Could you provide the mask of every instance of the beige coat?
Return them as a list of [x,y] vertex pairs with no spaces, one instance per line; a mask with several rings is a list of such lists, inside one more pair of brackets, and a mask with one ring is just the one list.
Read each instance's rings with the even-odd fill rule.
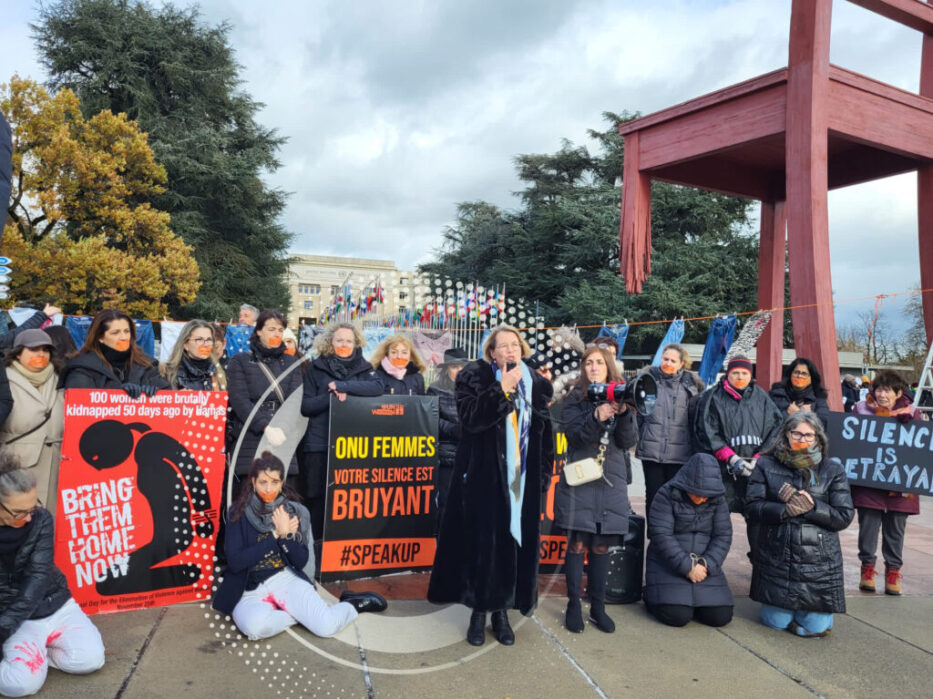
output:
[[[57,483],[64,423],[64,391],[57,388],[59,377],[53,372],[43,385],[36,388],[16,369],[9,366],[6,370],[14,403],[11,413],[0,429],[0,442],[5,450],[17,455],[25,467],[34,468],[38,486],[38,497],[51,512],[56,512],[58,489]],[[40,428],[8,445],[10,440],[28,431],[43,421],[47,410],[51,410],[51,417]]]

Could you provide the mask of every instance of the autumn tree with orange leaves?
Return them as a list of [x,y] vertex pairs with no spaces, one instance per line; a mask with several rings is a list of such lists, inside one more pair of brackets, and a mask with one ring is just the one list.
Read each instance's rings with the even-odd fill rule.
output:
[[0,107],[13,129],[13,189],[0,252],[14,261],[10,297],[14,301],[54,302],[68,312],[94,312],[102,308],[120,308],[137,317],[160,318],[168,310],[194,301],[200,284],[198,267],[190,247],[171,231],[169,214],[151,207],[150,198],[163,192],[167,173],[155,160],[144,133],[127,116],[104,110],[85,120],[75,93],[65,88],[52,95],[35,82],[14,76],[8,85],[0,85]]

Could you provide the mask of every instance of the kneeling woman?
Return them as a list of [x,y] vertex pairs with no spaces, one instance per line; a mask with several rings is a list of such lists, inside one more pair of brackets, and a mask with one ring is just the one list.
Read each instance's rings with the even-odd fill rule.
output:
[[827,457],[827,439],[819,417],[811,411],[798,411],[784,421],[778,438],[764,452],[750,478],[747,493],[746,518],[759,522],[757,551],[754,559],[750,598],[763,604],[760,612],[763,623],[774,628],[787,630],[804,637],[825,636],[832,629],[834,613],[845,613],[843,562],[838,533],[852,522],[854,510],[846,474],[840,460]]
[[0,642],[2,649],[0,664],[0,696],[25,696],[37,693],[46,680],[49,666],[68,673],[85,674],[96,671],[104,665],[104,647],[99,632],[71,596],[65,577],[53,562],[53,518],[37,499],[36,479],[31,470],[22,469],[16,457],[4,453],[0,458]]
[[648,518],[649,547],[646,560],[646,586],[644,598],[648,611],[664,624],[681,627],[693,619],[707,625],[717,627],[727,625],[732,620],[734,601],[722,568],[732,542],[732,527],[718,460],[710,454],[696,454],[690,458],[671,480],[660,487],[652,503]]
[[276,635],[298,622],[318,636],[329,637],[336,634],[363,612],[383,611],[387,605],[383,598],[373,593],[343,592],[340,603],[329,607],[321,598],[304,569],[314,572],[314,563],[310,555],[312,540],[309,511],[297,501],[297,496],[284,484],[285,468],[282,461],[268,451],[252,462],[248,480],[231,510],[224,541],[228,567],[214,601],[214,609],[231,616],[241,632],[253,641]]

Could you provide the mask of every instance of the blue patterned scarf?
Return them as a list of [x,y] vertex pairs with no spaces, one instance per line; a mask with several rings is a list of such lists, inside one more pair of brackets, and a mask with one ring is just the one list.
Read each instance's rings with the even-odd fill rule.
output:
[[[510,532],[518,544],[522,546],[521,515],[525,486],[527,453],[532,411],[532,377],[529,369],[523,361],[521,365],[522,377],[513,398],[515,410],[506,417],[506,448],[508,488],[510,500]],[[496,379],[501,381],[502,371],[496,368]]]

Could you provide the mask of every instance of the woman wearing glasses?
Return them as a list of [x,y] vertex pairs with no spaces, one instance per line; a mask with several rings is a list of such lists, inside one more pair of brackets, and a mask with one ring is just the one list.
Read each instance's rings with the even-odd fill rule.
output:
[[104,665],[104,648],[99,632],[71,596],[64,575],[53,563],[54,541],[52,516],[38,501],[35,475],[29,470],[23,469],[15,456],[4,452],[0,457],[0,647],[0,696],[25,696],[39,692],[46,679],[49,666],[69,673],[88,674]]
[[775,629],[784,629],[803,637],[821,637],[831,632],[834,613],[844,613],[846,609],[843,582],[843,562],[838,533],[852,522],[854,510],[846,473],[840,461],[827,456],[827,439],[820,420],[814,412],[798,411],[785,419],[778,437],[764,451],[749,480],[745,512],[749,522],[757,522],[757,546],[753,547],[751,597],[762,604],[760,614],[763,623]]
[[784,380],[773,384],[769,392],[769,396],[780,411],[786,415],[792,415],[801,410],[810,410],[818,415],[825,429],[828,423],[829,409],[827,401],[827,392],[822,385],[820,373],[816,367],[809,359],[797,358],[788,367]]
[[215,340],[213,325],[202,320],[192,320],[184,325],[168,360],[159,366],[160,372],[172,389],[205,391],[218,390],[226,390],[226,375],[213,353]]
[[461,603],[473,609],[466,637],[469,644],[477,646],[484,644],[487,612],[492,611],[492,631],[502,645],[513,645],[514,637],[506,611],[515,608],[528,617],[533,612],[537,599],[538,540],[542,489],[548,485],[553,459],[553,444],[548,406],[552,386],[524,363],[531,351],[515,327],[500,324],[490,334],[483,346],[483,359],[469,364],[458,374],[455,389],[461,432],[450,491],[440,530],[427,599],[435,603]]

